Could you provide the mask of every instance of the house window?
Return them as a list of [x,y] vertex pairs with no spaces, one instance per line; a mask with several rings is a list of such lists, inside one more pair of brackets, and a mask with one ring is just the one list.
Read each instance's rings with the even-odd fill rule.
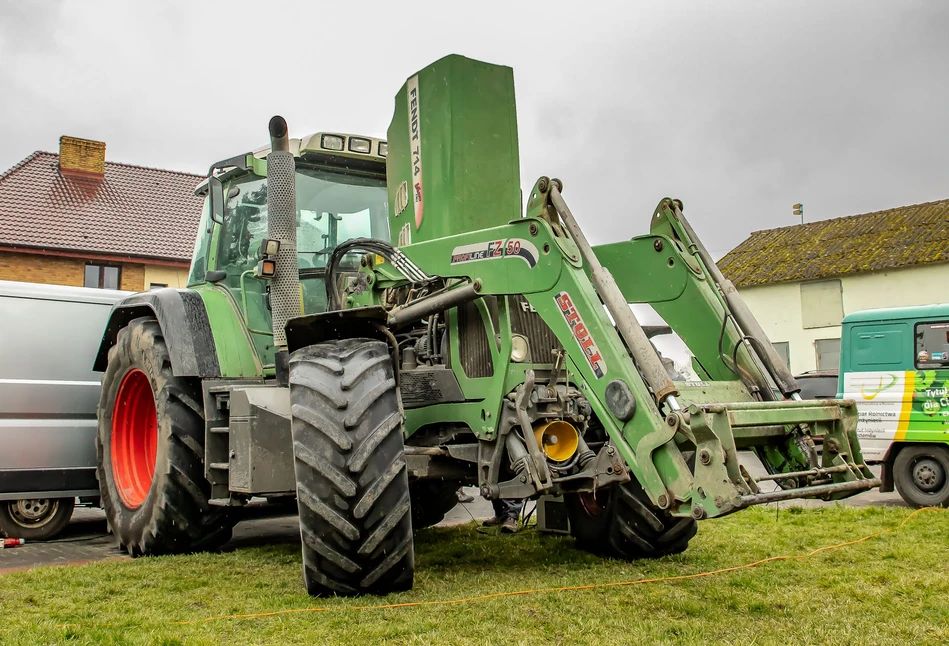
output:
[[165,284],[153,282],[149,284],[149,288],[150,290],[154,290],[168,287],[168,284]]
[[841,280],[828,280],[818,282],[804,283],[800,285],[803,328],[808,329],[835,326],[840,326],[843,317]]
[[815,341],[815,346],[817,358],[817,370],[839,370],[840,356],[840,339],[820,339]]
[[120,283],[120,267],[113,266],[86,264],[84,275],[84,286],[94,288],[111,289],[115,290],[119,289]]
[[937,369],[949,366],[949,321],[918,323],[915,327],[915,365],[917,369]]
[[784,361],[785,365],[790,365],[789,354],[789,342],[772,342],[773,347],[780,358]]

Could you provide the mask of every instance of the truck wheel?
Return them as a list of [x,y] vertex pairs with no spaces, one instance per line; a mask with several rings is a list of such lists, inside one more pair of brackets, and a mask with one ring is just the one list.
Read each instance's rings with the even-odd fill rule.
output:
[[660,510],[656,509],[636,480],[593,493],[584,493],[565,496],[570,520],[571,532],[580,548],[600,555],[626,560],[653,558],[679,553],[685,550],[689,541],[697,533],[697,523],[694,519],[673,517]]
[[5,501],[0,504],[0,535],[7,538],[21,538],[31,541],[41,541],[51,539],[62,531],[68,523],[72,515],[75,502],[75,498],[49,498],[47,499],[29,499]]
[[366,339],[350,339],[313,345],[296,351],[290,357],[290,392],[293,446],[303,554],[303,577],[308,593],[314,596],[380,594],[411,589],[414,573],[414,554],[409,491],[402,433],[403,418],[387,343]]
[[894,462],[894,480],[896,488],[903,500],[914,507],[939,506],[949,506],[949,448],[943,445],[929,444],[905,446],[898,454]]
[[457,492],[461,485],[457,481],[421,480],[410,484],[410,493],[413,530],[417,530],[435,525],[442,521],[447,513],[458,504]]
[[97,470],[102,506],[120,546],[133,556],[183,553],[220,547],[230,536],[234,520],[226,509],[209,505],[210,485],[204,476],[204,443],[205,429],[200,381],[173,376],[168,350],[158,323],[153,317],[136,318],[118,333],[115,346],[110,349],[98,407]]

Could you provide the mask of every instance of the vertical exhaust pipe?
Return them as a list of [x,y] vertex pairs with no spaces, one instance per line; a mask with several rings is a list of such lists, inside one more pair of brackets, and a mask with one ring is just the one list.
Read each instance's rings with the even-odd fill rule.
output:
[[281,116],[274,116],[269,123],[271,150],[267,157],[267,177],[268,238],[278,240],[280,245],[276,260],[275,274],[269,286],[274,338],[276,375],[279,385],[289,385],[289,360],[285,327],[288,320],[301,314],[301,309],[296,239],[295,160],[289,148],[288,130],[286,121]]

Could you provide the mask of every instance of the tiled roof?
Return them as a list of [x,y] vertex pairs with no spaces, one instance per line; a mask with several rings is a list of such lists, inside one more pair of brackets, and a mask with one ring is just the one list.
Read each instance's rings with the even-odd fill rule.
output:
[[737,287],[746,287],[793,281],[812,280],[849,274],[878,271],[931,263],[949,262],[949,199],[875,212],[756,232],[718,261],[719,268]]
[[106,162],[104,179],[91,179],[59,174],[57,154],[37,151],[0,176],[0,247],[24,247],[182,261],[190,260],[203,201],[193,191],[203,176],[111,162]]

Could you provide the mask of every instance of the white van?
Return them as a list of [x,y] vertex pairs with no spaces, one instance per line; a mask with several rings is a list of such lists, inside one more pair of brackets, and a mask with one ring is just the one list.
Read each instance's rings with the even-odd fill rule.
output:
[[59,533],[71,518],[76,497],[83,503],[96,504],[99,494],[96,476],[96,410],[100,389],[100,375],[91,370],[113,303],[130,293],[120,291],[0,281],[0,535],[41,541]]

